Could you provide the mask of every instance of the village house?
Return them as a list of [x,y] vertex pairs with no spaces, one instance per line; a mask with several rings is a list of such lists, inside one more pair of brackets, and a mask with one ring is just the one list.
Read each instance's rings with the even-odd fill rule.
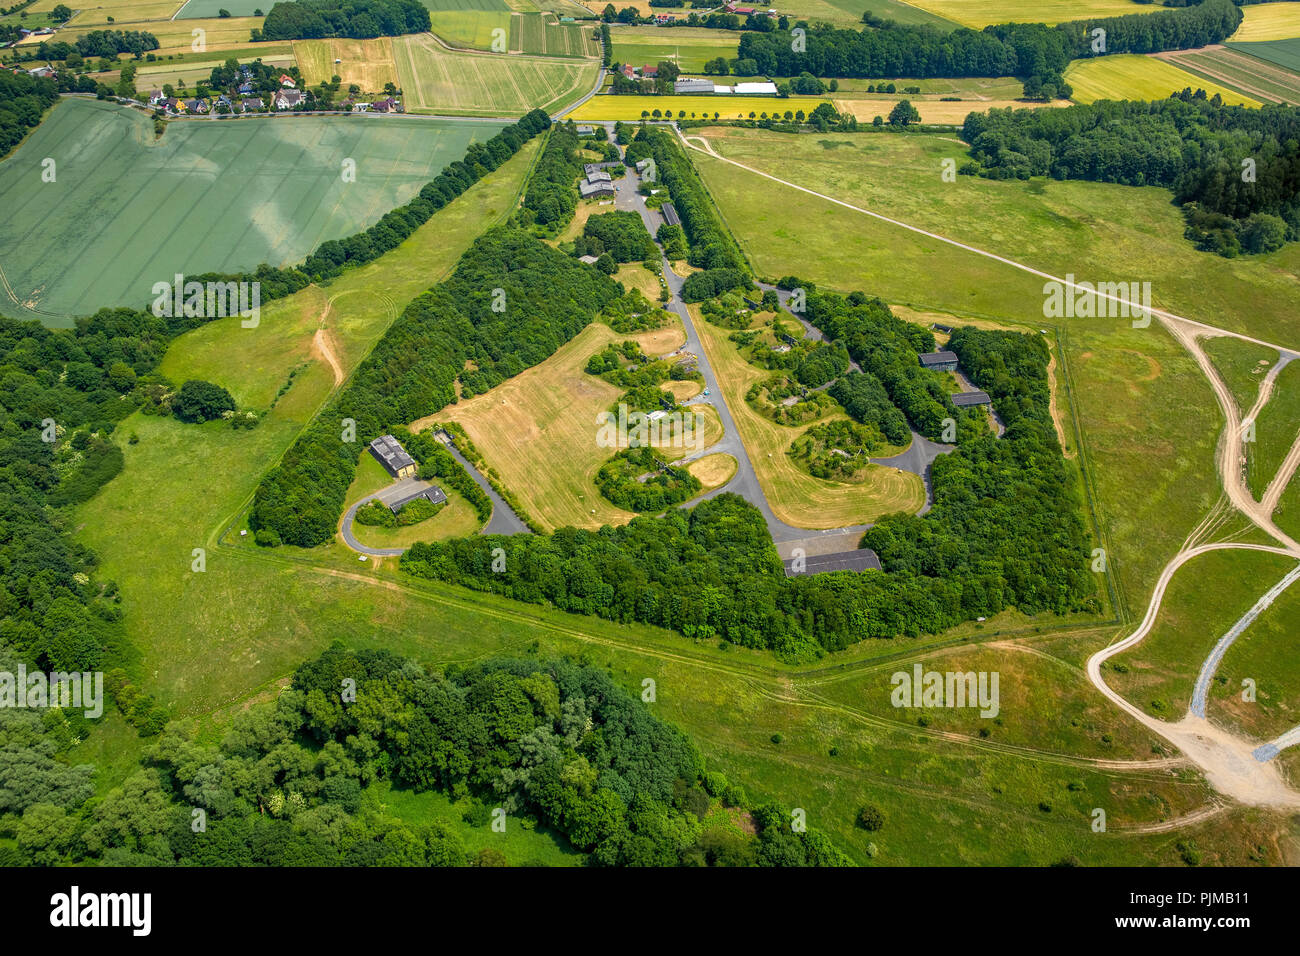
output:
[[300,91],[294,90],[283,90],[274,92],[273,101],[276,109],[281,110],[294,109],[303,105],[306,99],[305,94]]

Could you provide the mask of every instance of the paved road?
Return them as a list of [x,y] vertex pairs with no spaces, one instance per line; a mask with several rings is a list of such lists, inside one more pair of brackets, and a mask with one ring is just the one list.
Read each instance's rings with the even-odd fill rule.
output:
[[[525,523],[497,493],[486,479],[452,443],[444,431],[435,435],[491,500],[493,507],[492,516],[480,534],[511,534],[532,533]],[[397,556],[405,552],[406,548],[376,548],[365,545],[358,541],[353,533],[353,524],[356,512],[361,506],[375,499],[381,499],[392,491],[392,485],[364,498],[349,507],[342,518],[340,531],[346,546],[359,553],[372,556]]]
[[[725,435],[717,444],[691,455],[692,460],[707,454],[722,453],[731,455],[739,463],[735,475],[724,485],[693,500],[690,505],[730,492],[741,495],[762,513],[775,544],[800,542],[806,539],[832,535],[858,535],[870,525],[863,525],[823,530],[798,528],[785,523],[776,517],[767,500],[747,450],[740,438],[734,419],[690,315],[680,295],[684,279],[673,272],[667,259],[661,258],[662,271],[671,297],[665,308],[681,319],[686,335],[685,349],[695,354],[699,360],[698,366],[710,395],[700,400],[712,404],[719,416]],[[642,180],[634,168],[629,166],[626,178],[616,195],[615,209],[638,212],[652,237],[664,221],[660,212],[647,208],[645,198],[638,191]],[[605,124],[612,131],[613,123]],[[856,545],[846,545],[845,551]]]

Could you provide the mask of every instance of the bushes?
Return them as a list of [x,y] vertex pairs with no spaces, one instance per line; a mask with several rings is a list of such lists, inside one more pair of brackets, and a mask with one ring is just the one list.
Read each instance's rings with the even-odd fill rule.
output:
[[179,391],[171,400],[172,413],[179,421],[191,423],[200,423],[220,418],[227,412],[233,412],[236,406],[233,398],[227,390],[215,384],[200,380],[187,380],[181,387]]
[[627,211],[616,211],[591,216],[586,220],[582,236],[575,245],[575,255],[609,255],[615,262],[624,263],[658,257],[657,248],[638,213]]
[[[721,269],[748,275],[747,266],[739,249],[721,221],[696,172],[671,133],[646,125],[639,131],[634,145],[638,147],[638,159],[643,158],[639,153],[647,148],[654,159],[659,180],[667,188],[682,222],[682,229],[690,244],[688,261],[692,265],[705,270]],[[736,281],[724,288],[734,288],[743,283]],[[699,301],[712,295],[704,295],[691,301]],[[628,161],[633,162],[629,151]]]
[[657,512],[687,500],[699,492],[702,486],[699,480],[684,468],[673,467],[663,462],[653,448],[641,447],[622,450],[601,467],[594,480],[604,497],[619,507],[638,512]]
[[575,127],[571,122],[554,126],[531,177],[525,195],[523,207],[533,222],[542,227],[545,234],[553,236],[572,220],[577,207],[578,194],[573,184],[583,169],[577,153],[579,142]]
[[277,2],[271,7],[255,40],[286,40],[337,37],[364,39],[430,31],[431,23],[427,8],[416,0],[350,0],[346,5],[336,0],[288,0],[288,2]]
[[829,390],[830,395],[843,406],[849,415],[857,422],[876,425],[892,445],[904,446],[910,442],[910,430],[905,417],[891,401],[881,382],[873,374],[854,371],[840,378]]

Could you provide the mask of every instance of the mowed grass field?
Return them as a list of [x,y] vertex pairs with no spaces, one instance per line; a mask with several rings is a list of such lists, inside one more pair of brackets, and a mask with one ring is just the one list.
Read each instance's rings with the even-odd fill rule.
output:
[[1242,24],[1230,39],[1235,42],[1269,41],[1300,37],[1300,4],[1292,2],[1278,2],[1242,6],[1244,18]]
[[[92,100],[70,99],[59,105],[20,148],[0,165],[0,205],[8,211],[7,228],[0,237],[0,265],[13,295],[0,297],[0,311],[59,324],[108,304],[142,307],[152,300],[152,286],[179,273],[250,269],[261,263],[280,265],[301,260],[324,239],[344,237],[375,222],[384,210],[405,202],[472,141],[488,139],[499,129],[493,124],[340,117],[172,123],[158,141],[146,115]],[[40,184],[41,163],[46,156],[56,160],[57,181]],[[343,159],[356,160],[356,182],[342,181]]]
[[[704,320],[697,307],[690,306],[693,321],[769,503],[777,519],[799,528],[826,529],[866,523],[893,512],[917,512],[925,503],[925,489],[918,475],[882,466],[873,466],[863,481],[850,484],[816,478],[799,468],[786,453],[791,443],[812,425],[793,427],[777,424],[753,409],[746,400],[747,391],[754,384],[772,374],[748,363],[728,338],[731,333]],[[817,421],[847,420],[847,415],[839,411]]]
[[544,361],[486,393],[461,402],[411,426],[418,431],[434,421],[453,421],[463,426],[493,472],[516,495],[527,512],[549,530],[567,526],[597,528],[605,524],[626,524],[635,515],[608,502],[593,484],[596,472],[616,451],[597,445],[598,415],[612,406],[624,391],[584,371],[587,361],[609,343],[630,339],[638,342],[647,355],[662,355],[679,347],[686,339],[679,323],[639,335],[619,336],[602,323],[593,323]]
[[381,93],[386,83],[400,84],[394,56],[392,39],[387,37],[366,40],[344,39],[301,40],[293,43],[294,54],[304,78],[310,86],[329,81],[338,74],[344,92],[352,84],[359,86],[363,93]]
[[1140,4],[1126,0],[1035,0],[1031,4],[1017,0],[908,0],[916,7],[964,26],[979,29],[990,25],[1011,22],[1041,22],[1049,24],[1086,19],[1090,17],[1103,17],[1152,12],[1151,4]]
[[630,26],[613,24],[611,28],[612,62],[630,64],[637,66],[653,65],[663,60],[675,63],[684,73],[701,72],[706,61],[721,57],[735,59],[738,46],[738,34],[732,31],[685,27],[666,29],[648,26]]
[[537,106],[552,111],[582,95],[595,82],[597,61],[516,55],[464,53],[446,50],[427,34],[394,38],[393,47],[407,111],[459,115],[509,116],[523,114]]
[[[1197,76],[1226,85],[1239,92],[1262,102],[1287,103],[1300,102],[1300,74],[1237,49],[1218,46],[1199,50],[1164,53],[1159,58]],[[1295,44],[1300,50],[1300,39]]]
[[[76,13],[69,22],[70,26],[79,27],[89,24],[103,24],[109,22],[107,17],[113,17],[116,29],[121,23],[150,20],[167,20],[184,6],[186,0],[94,0],[85,4],[69,5]],[[61,0],[38,0],[26,10],[31,14],[51,11]],[[61,34],[57,39],[65,39]]]
[[1219,83],[1186,72],[1166,60],[1140,55],[1113,55],[1073,61],[1066,70],[1065,79],[1073,88],[1073,98],[1080,103],[1090,103],[1100,100],[1152,100],[1163,99],[1186,88],[1204,89],[1208,96],[1220,95],[1225,103],[1258,107],[1261,102]]

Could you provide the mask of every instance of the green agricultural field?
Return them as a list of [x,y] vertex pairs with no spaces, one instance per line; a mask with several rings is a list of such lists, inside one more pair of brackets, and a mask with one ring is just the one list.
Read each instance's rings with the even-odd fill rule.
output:
[[450,46],[483,50],[491,50],[493,41],[498,36],[494,31],[503,31],[499,35],[509,50],[510,26],[513,18],[507,11],[501,10],[482,11],[476,10],[431,11],[432,31]]
[[[1221,47],[1162,54],[1161,58],[1196,76],[1226,85],[1243,94],[1261,101],[1294,103],[1300,101],[1300,74],[1259,57],[1250,55],[1235,45],[1231,48]],[[1296,50],[1300,50],[1300,41],[1295,41]]]
[[234,17],[260,16],[269,11],[274,0],[188,0],[176,15],[177,19],[209,18],[218,17],[220,10],[224,9]]
[[1221,84],[1190,74],[1167,61],[1153,57],[1134,55],[1114,55],[1073,61],[1066,70],[1065,79],[1074,88],[1073,98],[1080,103],[1091,103],[1100,100],[1153,100],[1165,98],[1186,88],[1204,89],[1209,96],[1220,95],[1225,103],[1250,106],[1262,105],[1258,101]]
[[1242,8],[1244,18],[1242,24],[1232,38],[1233,42],[1273,41],[1300,37],[1300,6],[1293,2],[1276,2],[1270,3],[1247,5]]
[[464,53],[447,50],[426,34],[396,38],[392,41],[407,111],[454,115],[503,116],[520,115],[537,106],[553,112],[587,92],[596,81],[597,61],[516,55]]
[[509,50],[514,53],[564,57],[584,57],[598,55],[599,49],[592,36],[591,24],[561,23],[553,13],[512,13],[509,28]]
[[1018,0],[907,0],[914,6],[967,27],[981,29],[989,25],[1011,22],[1041,22],[1050,24],[1096,17],[1104,17],[1151,12],[1151,5],[1138,3],[1133,0],[1036,0],[1032,3],[1023,3]]
[[[1176,721],[1186,715],[1199,671],[1218,640],[1256,603],[1258,597],[1294,567],[1294,560],[1273,553],[1247,551],[1215,551],[1193,558],[1177,572],[1165,595],[1155,627],[1140,643],[1109,660],[1103,672],[1108,684],[1136,706],[1161,720]],[[1237,639],[1240,644],[1255,636],[1250,628]],[[1300,605],[1293,602],[1289,606],[1295,611]],[[1206,587],[1206,581],[1216,582],[1213,587]]]
[[698,73],[703,71],[705,62],[721,56],[729,60],[736,57],[739,34],[732,31],[685,28],[664,29],[653,27],[611,25],[612,50],[611,61],[618,63],[628,63],[638,66],[657,63],[664,60],[676,63],[683,72]]
[[513,8],[503,0],[422,0],[423,4],[432,13],[450,11],[508,11]]
[[[337,117],[170,123],[163,138],[155,141],[148,117],[117,106],[77,98],[60,104],[22,147],[0,164],[0,203],[8,211],[8,228],[0,239],[0,261],[7,285],[0,311],[61,325],[108,304],[143,306],[152,300],[151,286],[180,273],[253,268],[263,262],[280,265],[300,260],[325,239],[347,236],[375,222],[383,210],[405,202],[472,141],[490,138],[499,128],[491,124]],[[45,157],[56,160],[56,182],[37,185]],[[342,182],[342,160],[356,160],[356,182]]]
[[1300,72],[1300,38],[1252,42],[1232,42],[1227,45],[1227,49],[1243,53],[1276,65],[1292,72]]

